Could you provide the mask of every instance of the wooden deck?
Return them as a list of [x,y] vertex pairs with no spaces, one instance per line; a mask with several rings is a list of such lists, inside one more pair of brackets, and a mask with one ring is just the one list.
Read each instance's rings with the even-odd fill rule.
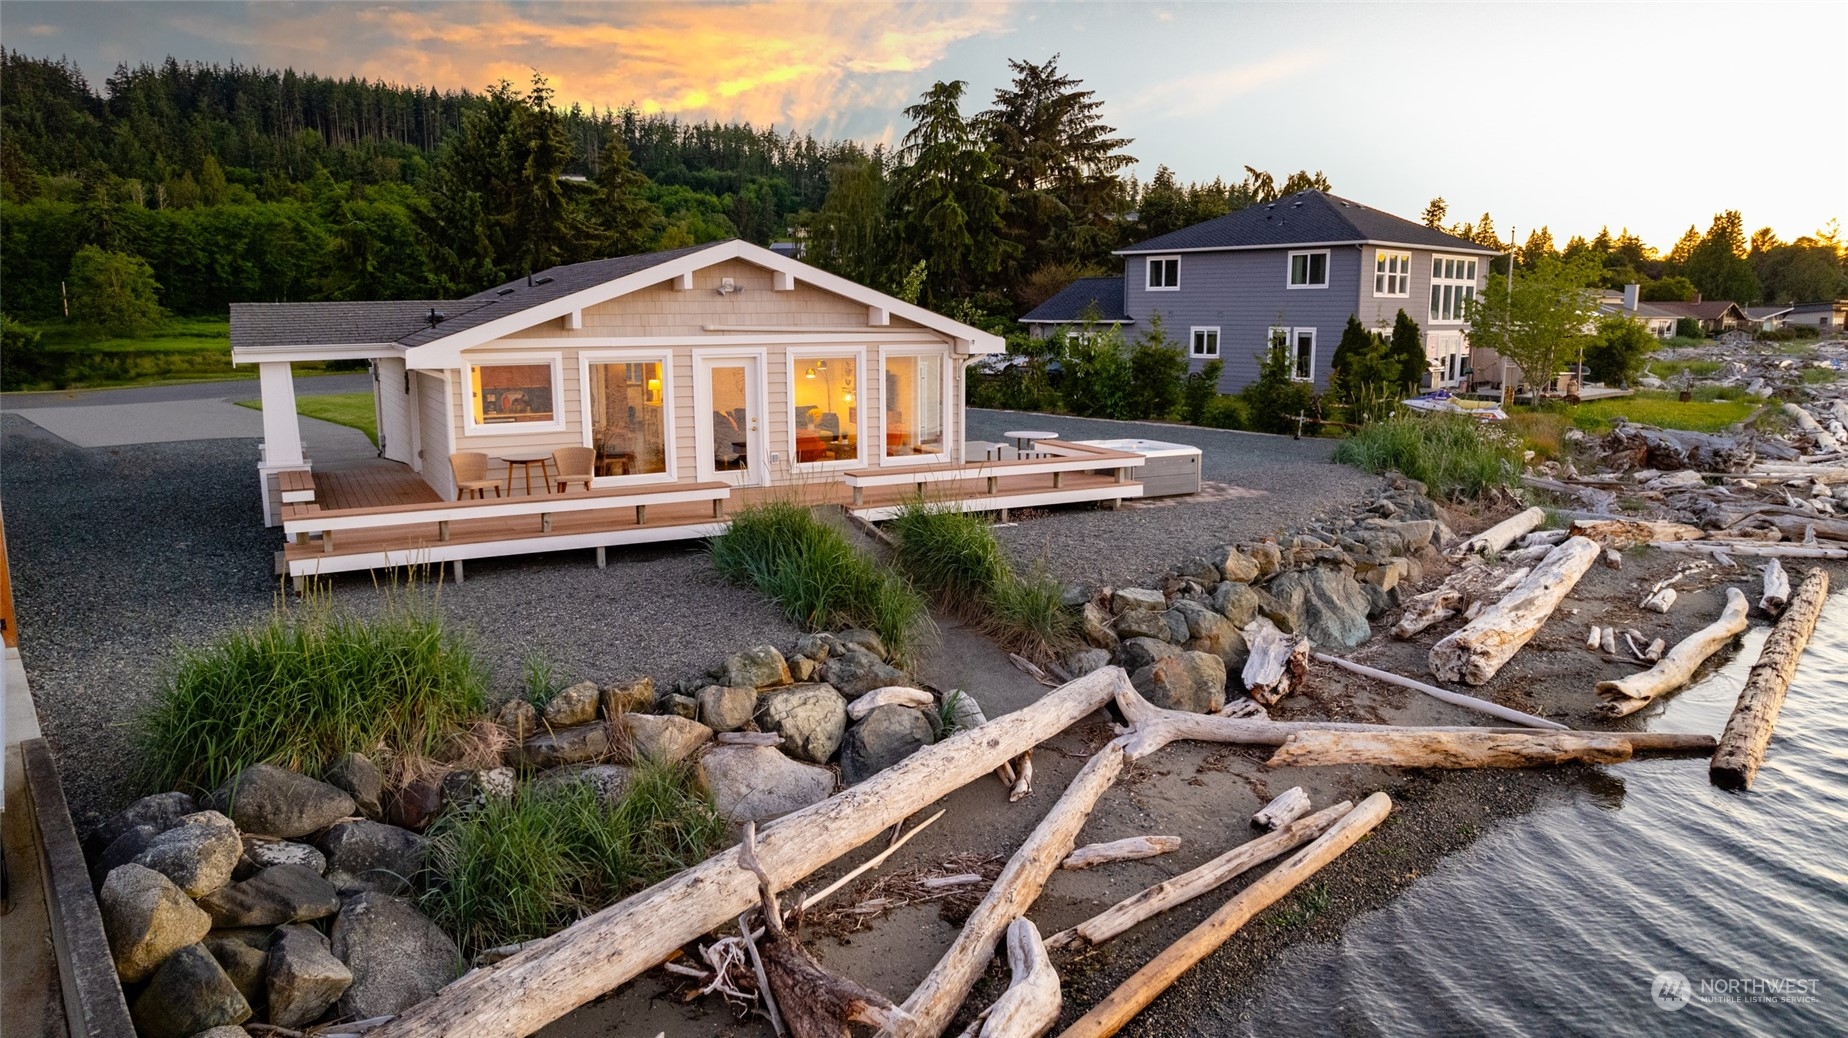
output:
[[[521,514],[494,514],[496,501],[444,502],[412,471],[381,466],[314,474],[315,502],[289,505],[286,528],[294,535],[279,556],[279,570],[299,580],[315,575],[400,566],[453,564],[460,580],[462,560],[555,551],[593,549],[601,566],[608,546],[711,537],[723,532],[736,510],[764,500],[792,500],[811,506],[837,506],[867,520],[884,520],[918,497],[936,505],[983,512],[1078,503],[1114,503],[1141,496],[1142,484],[1122,477],[1121,470],[1012,472],[990,464],[916,470],[916,480],[850,488],[842,478],[825,478],[790,486],[734,488],[726,500],[642,501],[650,494],[673,498],[703,484],[667,484],[631,490],[522,495],[500,500]],[[564,507],[541,514],[534,506],[550,499]],[[378,517],[392,525],[368,525],[367,517]],[[610,499],[608,507],[592,504],[592,499]]]

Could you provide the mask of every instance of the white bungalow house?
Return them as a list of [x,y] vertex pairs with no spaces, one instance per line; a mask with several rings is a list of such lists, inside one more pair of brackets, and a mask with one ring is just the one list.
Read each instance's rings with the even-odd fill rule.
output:
[[[724,529],[727,504],[779,493],[881,519],[917,492],[976,511],[1084,501],[1113,502],[1142,493],[1128,475],[1142,457],[1046,439],[1015,457],[986,445],[965,462],[964,385],[967,365],[1005,349],[1003,339],[749,243],[734,241],[562,266],[458,300],[235,304],[232,309],[233,362],[260,366],[265,436],[259,467],[266,523],[285,529],[284,563],[291,576],[399,565],[453,562],[459,579],[463,558],[594,547],[601,564],[605,546],[711,535]],[[368,359],[374,372],[380,455],[398,465],[357,472],[315,473],[299,434],[291,364],[342,359]],[[493,492],[458,501],[456,468],[480,464],[485,456]],[[558,485],[560,460],[587,461],[587,485]],[[578,459],[557,459],[552,452],[575,447]]]

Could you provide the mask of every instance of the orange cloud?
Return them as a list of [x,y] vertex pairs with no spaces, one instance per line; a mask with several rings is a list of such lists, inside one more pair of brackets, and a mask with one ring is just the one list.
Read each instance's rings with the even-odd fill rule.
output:
[[[634,103],[642,111],[793,126],[827,134],[855,110],[906,103],[926,85],[920,77],[959,41],[1007,29],[1010,11],[1005,3],[790,3],[749,0],[730,4],[555,4],[457,3],[423,6],[254,6],[256,17],[240,35],[265,61],[290,62],[318,72],[477,90],[504,78],[523,88],[535,70],[548,76],[560,103],[612,108]],[[192,19],[187,29],[226,40],[238,31]]]

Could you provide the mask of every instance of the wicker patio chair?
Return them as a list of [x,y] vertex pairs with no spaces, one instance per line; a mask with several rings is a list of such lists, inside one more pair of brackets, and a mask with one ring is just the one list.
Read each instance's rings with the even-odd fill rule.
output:
[[497,498],[502,496],[500,481],[487,478],[488,455],[480,452],[459,452],[450,454],[449,459],[455,479],[458,500],[468,497],[485,498],[487,489],[492,488]]

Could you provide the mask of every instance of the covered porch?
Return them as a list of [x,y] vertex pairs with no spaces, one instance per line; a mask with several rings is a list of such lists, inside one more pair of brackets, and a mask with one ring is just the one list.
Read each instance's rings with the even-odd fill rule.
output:
[[794,486],[736,486],[725,481],[555,493],[544,487],[499,498],[444,501],[409,467],[378,466],[360,470],[314,473],[304,468],[278,476],[286,543],[277,566],[299,584],[311,576],[400,566],[449,564],[460,582],[465,560],[589,548],[601,567],[610,546],[705,538],[724,532],[734,511],[765,499],[794,500],[816,507],[837,507],[871,522],[891,517],[906,503],[920,499],[961,510],[1005,513],[1008,509],[1089,503],[1113,507],[1122,500],[1142,496],[1142,484],[1133,478],[1144,460],[1142,455],[1047,439],[1026,457],[956,464],[846,471]]

